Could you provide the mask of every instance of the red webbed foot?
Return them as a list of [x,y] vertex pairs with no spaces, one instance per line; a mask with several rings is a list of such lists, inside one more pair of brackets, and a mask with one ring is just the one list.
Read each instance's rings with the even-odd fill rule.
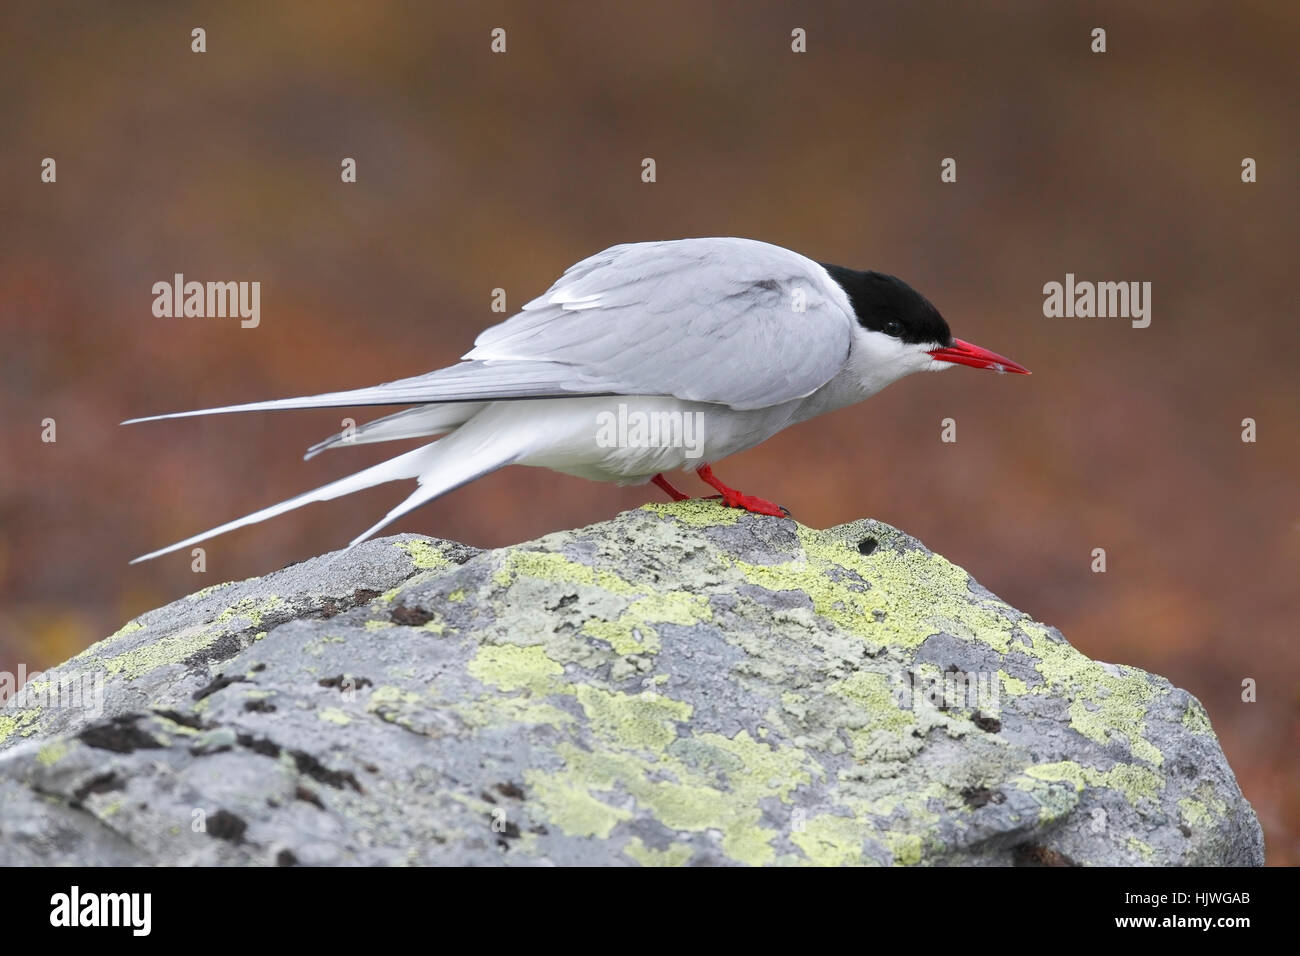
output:
[[739,508],[755,513],[778,517],[790,517],[789,511],[774,503],[758,497],[744,494],[725,485],[714,474],[710,466],[705,465],[696,470],[700,478],[718,490],[721,494],[710,497],[720,498],[727,507]]
[[689,496],[685,494],[676,488],[661,473],[655,475],[651,480],[656,485],[666,492],[672,500],[677,501],[688,500]]

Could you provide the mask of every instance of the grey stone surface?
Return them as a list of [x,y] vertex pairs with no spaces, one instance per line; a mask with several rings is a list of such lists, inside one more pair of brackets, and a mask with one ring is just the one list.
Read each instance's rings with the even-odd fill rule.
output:
[[0,864],[900,864],[1261,864],[1262,832],[1196,699],[1156,675],[1087,659],[1053,629],[1008,606],[913,538],[871,519],[824,531],[694,501],[632,510],[604,523],[492,552],[410,535],[381,539],[252,580],[210,588],[145,615],[33,683],[0,713]]

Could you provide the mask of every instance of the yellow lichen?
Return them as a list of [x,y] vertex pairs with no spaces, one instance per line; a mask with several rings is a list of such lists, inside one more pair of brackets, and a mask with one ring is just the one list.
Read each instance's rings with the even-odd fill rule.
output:
[[430,541],[421,539],[410,539],[396,542],[395,546],[409,555],[415,568],[424,569],[441,570],[455,566],[453,562],[443,555]]
[[639,837],[633,837],[623,849],[623,853],[641,865],[648,867],[673,867],[686,866],[693,854],[692,846],[684,843],[675,843],[663,850],[656,850],[646,846]]
[[482,646],[468,666],[469,673],[484,683],[492,685],[504,691],[511,691],[527,687],[533,694],[545,694],[553,687],[553,679],[563,674],[564,668],[549,657],[542,646],[522,646],[507,644]]

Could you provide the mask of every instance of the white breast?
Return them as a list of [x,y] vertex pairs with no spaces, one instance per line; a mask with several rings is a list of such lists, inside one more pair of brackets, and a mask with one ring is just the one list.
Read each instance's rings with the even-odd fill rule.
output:
[[494,403],[473,420],[475,429],[499,433],[503,429],[524,431],[529,437],[528,447],[516,463],[542,467],[585,478],[631,484],[640,483],[661,472],[693,469],[756,445],[789,425],[799,400],[764,409],[736,411],[724,406],[659,396],[614,396]]

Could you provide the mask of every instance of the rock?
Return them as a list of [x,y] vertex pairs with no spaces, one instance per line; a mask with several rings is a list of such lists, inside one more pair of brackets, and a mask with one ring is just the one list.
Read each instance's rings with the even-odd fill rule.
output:
[[[695,501],[636,509],[603,523],[492,552],[410,535],[381,539],[241,583],[215,586],[151,612],[32,683],[0,713],[0,864],[806,864],[1261,865],[1263,836],[1197,700],[1156,675],[1087,659],[1058,633],[1000,600],[911,537],[871,519],[824,531]],[[77,690],[102,689],[102,713]]]

